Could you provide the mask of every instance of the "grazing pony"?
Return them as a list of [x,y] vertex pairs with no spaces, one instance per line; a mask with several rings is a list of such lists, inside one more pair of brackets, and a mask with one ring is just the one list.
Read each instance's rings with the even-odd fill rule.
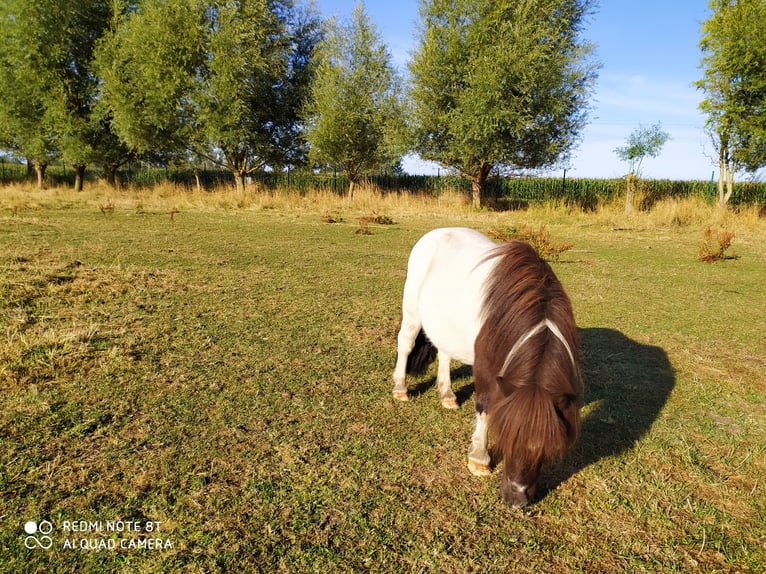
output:
[[582,391],[577,330],[570,302],[552,269],[526,242],[514,241],[499,245],[477,231],[464,228],[444,228],[426,233],[412,249],[404,288],[402,322],[399,333],[393,392],[395,399],[408,400],[405,373],[423,373],[438,355],[437,387],[442,406],[451,409],[459,407],[449,379],[451,358],[474,367],[476,423],[468,455],[468,469],[477,476],[491,474],[487,435],[490,427],[505,461],[501,491],[506,502],[523,507],[534,497],[537,480],[545,463],[560,458],[575,441],[579,432]]

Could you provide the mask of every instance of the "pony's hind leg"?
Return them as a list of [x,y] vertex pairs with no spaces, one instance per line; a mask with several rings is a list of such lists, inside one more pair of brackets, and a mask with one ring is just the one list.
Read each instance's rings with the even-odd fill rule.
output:
[[406,385],[406,376],[408,364],[408,358],[415,345],[416,339],[421,329],[420,323],[409,319],[405,316],[402,321],[402,324],[397,339],[398,343],[397,348],[397,359],[393,375],[393,383],[394,381],[393,394],[394,398],[404,401],[408,401],[409,397]]
[[437,386],[440,401],[443,407],[447,409],[457,409],[458,405],[456,396],[453,391],[451,385],[451,372],[450,374],[451,358],[445,353],[439,350],[438,355]]
[[480,412],[477,408],[476,415],[476,423],[468,455],[467,465],[471,473],[477,476],[489,476],[491,472],[490,464],[491,460],[487,449],[488,439],[488,424],[486,412]]

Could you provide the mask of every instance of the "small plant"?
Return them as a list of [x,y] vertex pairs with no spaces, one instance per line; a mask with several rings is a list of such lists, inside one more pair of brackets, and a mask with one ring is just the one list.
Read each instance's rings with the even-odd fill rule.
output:
[[542,259],[549,261],[558,261],[561,254],[573,248],[575,244],[569,244],[557,243],[552,240],[550,232],[546,228],[545,224],[541,224],[538,230],[525,226],[518,228],[514,226],[493,229],[488,232],[489,236],[500,241],[521,240],[530,244]]
[[339,223],[343,222],[343,218],[339,215],[338,214],[334,215],[328,213],[322,216],[322,221],[325,223],[332,224]]
[[103,215],[112,215],[114,211],[115,207],[111,199],[109,199],[106,204],[99,205],[99,208]]
[[379,215],[377,214],[373,216],[364,216],[359,219],[360,223],[361,224],[394,225],[395,221],[391,217],[384,215]]
[[366,222],[360,222],[360,226],[355,232],[356,235],[372,235],[372,231],[368,228],[368,226]]
[[703,233],[704,240],[699,250],[698,260],[702,262],[713,263],[727,259],[734,259],[736,256],[726,254],[735,237],[734,233],[726,230],[722,230],[716,233],[709,226]]

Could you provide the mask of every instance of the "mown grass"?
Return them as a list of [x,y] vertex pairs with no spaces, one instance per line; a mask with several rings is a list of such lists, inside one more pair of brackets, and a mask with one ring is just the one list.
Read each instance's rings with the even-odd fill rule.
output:
[[[194,194],[168,188],[117,193],[101,188],[82,194],[13,188],[0,190],[0,570],[11,572],[720,572],[760,572],[766,558],[765,429],[766,224],[753,212],[724,215],[702,204],[675,201],[628,218],[609,205],[587,214],[549,206],[509,213],[471,212],[459,200],[362,193],[354,204],[333,196]],[[454,386],[464,403],[456,413],[440,408],[430,374],[409,383],[419,396],[407,405],[391,400],[391,373],[407,255],[414,241],[429,228],[455,224],[481,229],[546,225],[555,240],[575,245],[552,264],[572,298],[583,341],[586,400],[582,438],[569,457],[546,473],[542,500],[523,511],[504,506],[499,496],[497,476],[483,481],[468,474],[464,460],[473,423],[470,370],[455,365]],[[65,540],[103,536],[63,532],[64,521],[158,521],[171,550],[85,550],[64,548]],[[706,228],[734,231],[736,259],[709,265],[695,261]],[[54,524],[53,549],[26,549],[23,523],[47,519]],[[372,235],[358,235],[359,218],[392,218],[394,225],[368,225]],[[329,212],[341,223],[324,223]]]

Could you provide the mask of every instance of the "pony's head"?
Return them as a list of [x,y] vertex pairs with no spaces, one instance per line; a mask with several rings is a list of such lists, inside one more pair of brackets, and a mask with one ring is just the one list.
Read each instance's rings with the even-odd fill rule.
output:
[[490,416],[498,445],[503,451],[504,471],[501,488],[505,501],[515,506],[523,506],[534,499],[539,477],[546,465],[561,458],[575,441],[580,428],[579,405],[578,396],[567,389],[563,392],[547,389],[543,386],[525,385],[516,389],[493,406]]
[[490,278],[485,300],[485,320],[480,337],[486,362],[481,369],[487,379],[495,378],[496,384],[490,392],[489,419],[497,445],[504,457],[503,496],[511,505],[522,506],[533,500],[541,471],[548,464],[561,458],[576,440],[580,427],[579,409],[582,395],[582,381],[580,372],[578,335],[570,302],[560,283],[549,266],[527,245],[516,242],[501,246],[499,259]]

